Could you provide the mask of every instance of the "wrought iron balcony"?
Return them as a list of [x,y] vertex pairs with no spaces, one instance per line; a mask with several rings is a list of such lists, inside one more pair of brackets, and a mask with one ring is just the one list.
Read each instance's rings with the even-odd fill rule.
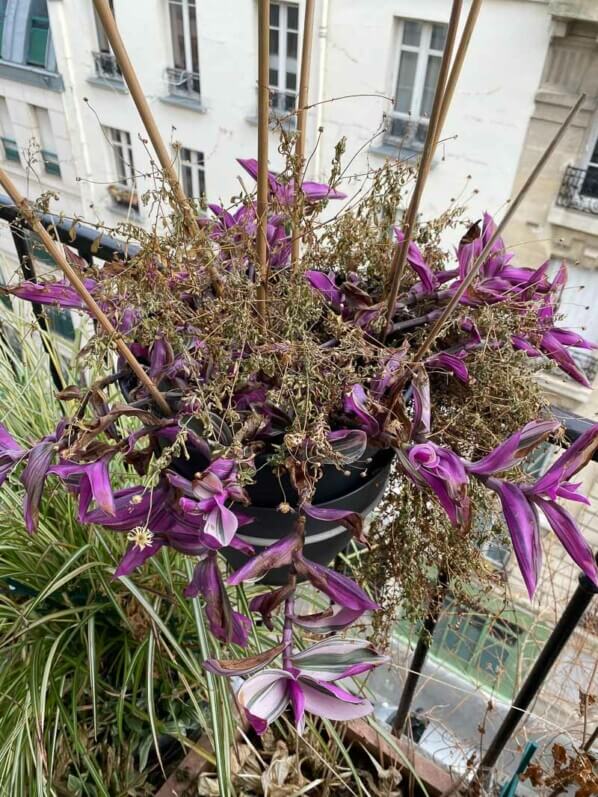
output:
[[556,202],[558,206],[598,215],[598,167],[592,166],[584,169],[568,166],[565,171]]
[[571,353],[579,368],[583,371],[590,383],[593,383],[598,375],[598,358],[594,352],[583,349],[574,349]]
[[189,71],[176,68],[166,68],[166,77],[168,84],[169,92],[171,96],[182,97],[198,100],[200,99],[200,78],[199,73]]
[[112,52],[103,52],[93,52],[96,77],[116,81],[122,82],[123,78],[115,56]]

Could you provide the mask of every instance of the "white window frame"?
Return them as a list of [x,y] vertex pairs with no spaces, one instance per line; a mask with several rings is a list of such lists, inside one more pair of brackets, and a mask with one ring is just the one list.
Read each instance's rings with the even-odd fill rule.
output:
[[[423,143],[415,140],[418,127],[422,124],[427,126],[430,118],[419,116],[422,100],[428,63],[430,56],[442,57],[444,51],[432,49],[431,44],[433,26],[440,25],[447,28],[446,23],[414,19],[400,18],[398,22],[397,37],[398,45],[393,74],[394,74],[393,95],[396,103],[402,51],[417,53],[417,62],[412,95],[410,112],[397,111],[394,105],[390,114],[391,118],[407,121],[407,133],[403,136],[393,136],[389,130],[385,137],[394,142],[399,142],[405,146],[412,146],[417,149],[423,149]],[[422,25],[420,44],[417,46],[403,43],[406,22],[413,22]]]
[[114,183],[119,186],[133,191],[136,187],[136,180],[131,136],[129,132],[121,129],[105,126],[104,130],[111,152],[113,172],[116,176]]
[[[181,181],[186,191],[185,179],[182,172],[185,168],[189,170],[191,178],[191,194],[187,192],[190,199],[199,200],[205,195],[205,157],[203,152],[186,147],[181,146],[179,149],[179,166]],[[188,153],[189,157],[185,157]]]
[[[277,2],[271,3],[271,9],[275,4],[279,9],[279,18],[277,27],[269,22],[269,35],[272,30],[278,31],[278,62],[277,66],[278,84],[274,85],[269,80],[269,87],[272,91],[277,93],[277,98],[294,97],[293,110],[296,106],[296,100],[298,93],[299,69],[299,62],[301,43],[299,3]],[[287,36],[288,32],[297,33],[296,86],[294,90],[288,89],[286,85],[287,64],[288,60],[287,51]],[[297,8],[297,29],[288,27],[288,10],[290,6]],[[283,114],[287,114],[292,112],[279,103],[273,105],[273,112]],[[269,69],[272,68],[272,57],[269,53]]]
[[[167,70],[172,93],[195,94],[201,93],[193,89],[194,80],[199,86],[200,76],[199,27],[198,4],[197,0],[167,0],[168,10],[168,23],[170,30],[171,61],[172,67]],[[171,6],[179,6],[182,10],[184,59],[185,65],[183,69],[175,65],[175,51],[174,32],[171,19]],[[197,68],[194,68],[194,57],[190,13],[191,4],[195,8],[195,15],[197,52],[195,53]],[[183,72],[178,75],[173,74]]]

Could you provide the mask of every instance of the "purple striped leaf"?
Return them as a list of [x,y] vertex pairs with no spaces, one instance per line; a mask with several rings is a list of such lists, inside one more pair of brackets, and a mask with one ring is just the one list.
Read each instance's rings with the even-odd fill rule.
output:
[[598,570],[595,558],[591,548],[578,528],[574,519],[568,511],[553,501],[535,497],[534,501],[542,511],[556,535],[569,555],[591,581],[598,586]]
[[[344,429],[328,433],[327,439],[334,451],[341,459],[346,464],[352,463],[360,459],[363,455],[367,446],[367,435],[365,431],[352,429]],[[321,460],[326,464],[326,459]]]
[[312,633],[319,633],[323,634],[334,633],[343,630],[354,623],[365,611],[361,609],[350,609],[338,605],[334,605],[321,612],[307,615],[297,615],[293,616],[293,623],[306,630]]
[[300,680],[305,699],[304,706],[305,711],[326,719],[341,721],[348,721],[368,715],[372,712],[373,706],[368,700],[353,695],[335,684],[316,680],[303,675]]
[[228,677],[235,676],[244,676],[251,675],[269,665],[283,652],[285,645],[280,644],[257,655],[250,657],[235,659],[221,659],[211,658],[204,661],[203,665],[205,669],[215,674]]
[[290,659],[291,664],[303,675],[307,675],[318,680],[329,681],[335,681],[368,671],[379,665],[388,661],[387,657],[381,656],[368,640],[350,639],[337,636],[325,639],[300,652],[293,654]]
[[300,553],[297,553],[294,558],[295,566],[299,574],[308,578],[314,587],[328,596],[333,602],[350,609],[364,611],[369,610],[376,611],[379,607],[354,581],[335,571],[307,559]]
[[500,499],[503,513],[511,538],[520,570],[530,598],[534,595],[542,563],[542,554],[539,523],[537,513],[533,505],[519,486],[491,477],[486,480],[486,486],[496,492]]
[[280,540],[253,557],[230,576],[227,582],[230,586],[235,586],[247,580],[255,580],[262,577],[272,569],[290,564],[294,554],[301,546],[301,539],[297,534],[293,533]]

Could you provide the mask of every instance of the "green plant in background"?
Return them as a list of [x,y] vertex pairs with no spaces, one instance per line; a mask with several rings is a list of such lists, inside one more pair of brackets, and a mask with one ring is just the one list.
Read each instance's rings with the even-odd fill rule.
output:
[[[150,794],[162,777],[159,748],[166,767],[169,755],[180,756],[180,743],[189,747],[200,734],[211,731],[208,704],[208,684],[199,664],[202,657],[192,603],[180,598],[183,578],[179,562],[163,559],[158,569],[148,571],[131,592],[129,582],[110,578],[122,549],[121,539],[101,537],[76,522],[74,502],[64,491],[54,490],[47,496],[37,535],[26,535],[19,512],[23,490],[13,482],[0,495],[0,785],[0,793],[9,795],[50,794],[78,795]],[[45,358],[28,339],[22,340],[21,361],[4,345],[0,347],[0,416],[18,439],[26,440],[44,435],[58,406],[50,389]]]

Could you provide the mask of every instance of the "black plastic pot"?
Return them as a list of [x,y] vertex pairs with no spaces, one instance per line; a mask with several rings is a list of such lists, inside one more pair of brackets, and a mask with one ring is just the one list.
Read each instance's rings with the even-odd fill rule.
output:
[[[360,463],[360,469],[354,466],[349,477],[332,467],[319,481],[314,503],[319,507],[354,510],[364,517],[375,508],[384,495],[393,455],[389,450],[379,450],[371,459],[370,463]],[[278,485],[266,495],[266,501],[258,504],[256,497],[272,487],[274,473],[265,468],[258,472],[256,484],[248,488],[253,502],[251,506],[243,508],[243,513],[254,518],[254,522],[241,528],[237,533],[238,537],[251,544],[257,553],[292,532],[296,516],[294,512],[282,513],[277,508],[284,498],[282,490]],[[350,533],[337,522],[328,522],[306,517],[304,554],[309,559],[323,565],[329,565],[340,552],[344,550],[350,541]],[[261,582],[268,585],[285,585],[288,577],[288,567],[271,570]],[[226,548],[221,552],[234,568],[240,567],[248,558],[237,550]],[[323,495],[329,496],[327,500],[320,500]]]
[[[393,456],[392,449],[367,448],[362,458],[340,470],[332,465],[323,465],[321,478],[316,486],[313,504],[319,507],[356,511],[364,517],[375,508],[384,495]],[[298,496],[287,473],[280,475],[268,466],[266,453],[256,456],[256,481],[245,488],[252,504],[240,508],[243,514],[253,517],[255,521],[236,532],[239,537],[252,545],[257,553],[292,532],[296,516],[295,512],[281,512],[278,507],[284,503],[296,508]],[[304,554],[307,558],[323,565],[329,565],[350,541],[350,532],[337,522],[328,522],[306,517]],[[204,457],[191,454],[190,458],[175,458],[169,466],[183,476],[191,480],[195,474],[204,470],[210,464]],[[268,585],[281,585],[287,583],[288,567],[272,570],[261,582]],[[221,552],[234,568],[240,567],[248,558],[235,549],[227,548]],[[128,386],[120,383],[125,397],[129,398]],[[194,420],[189,426],[201,436],[201,428],[194,428]]]

